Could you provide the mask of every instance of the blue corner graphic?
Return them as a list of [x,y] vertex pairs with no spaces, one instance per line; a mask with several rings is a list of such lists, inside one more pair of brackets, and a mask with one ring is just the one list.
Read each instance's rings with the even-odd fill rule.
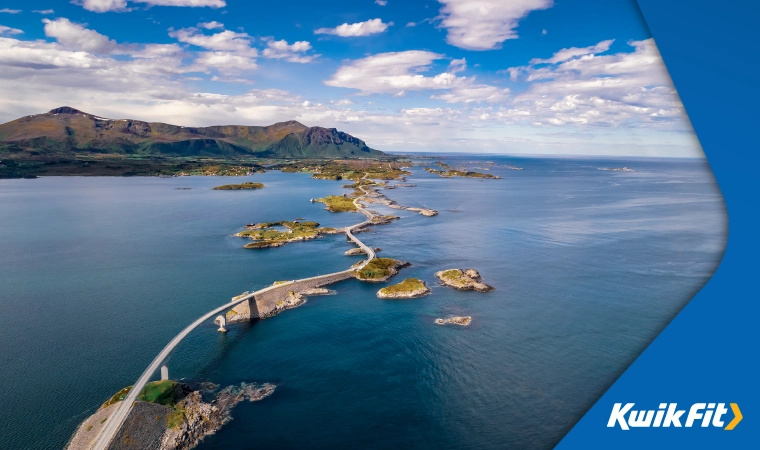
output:
[[[724,196],[729,218],[728,245],[721,265],[709,282],[565,437],[557,449],[592,448],[757,448],[759,407],[757,364],[760,311],[758,295],[758,256],[760,252],[758,234],[758,189],[760,162],[758,139],[759,98],[757,45],[760,41],[760,3],[747,1],[667,0],[639,0],[638,4],[656,42]],[[729,407],[725,417],[726,427],[702,426],[702,420],[695,421],[692,427],[651,427],[622,430],[619,426],[607,427],[615,403],[635,403],[635,410],[656,410],[661,403],[675,403],[687,412],[680,418],[682,426],[694,403],[733,403],[741,407],[739,417]],[[734,429],[727,429],[730,420]]]

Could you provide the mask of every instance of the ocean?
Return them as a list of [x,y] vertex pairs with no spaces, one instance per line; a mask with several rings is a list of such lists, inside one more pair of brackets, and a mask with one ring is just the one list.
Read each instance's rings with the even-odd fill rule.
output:
[[[383,191],[402,205],[437,209],[436,218],[374,205],[370,208],[402,218],[358,236],[368,245],[382,248],[380,255],[413,263],[388,283],[369,284],[351,280],[334,285],[337,295],[310,298],[306,304],[266,320],[230,326],[229,334],[218,333],[212,322],[200,327],[169,357],[171,378],[210,382],[224,386],[246,382],[277,384],[275,393],[262,401],[237,405],[231,422],[197,448],[438,449],[551,448],[711,277],[726,245],[727,219],[722,198],[705,160],[544,158],[469,155],[445,157],[444,162],[502,176],[501,180],[442,178],[415,166],[407,182],[417,185]],[[56,449],[64,447],[79,423],[121,387],[132,384],[163,346],[191,321],[235,295],[286,280],[343,270],[360,259],[342,255],[351,247],[342,234],[265,250],[245,250],[243,239],[231,236],[247,223],[303,218],[338,228],[364,220],[359,213],[330,213],[308,199],[344,193],[343,181],[313,180],[306,174],[271,172],[240,178],[205,177],[155,178],[53,177],[30,180],[0,180],[0,400],[0,449]],[[435,271],[456,268],[476,268],[494,292],[464,292],[436,285]],[[409,277],[422,278],[432,289],[430,296],[406,300],[379,300],[376,290]],[[214,185],[244,181],[261,181],[267,188],[255,191],[212,191]],[[473,316],[469,327],[436,325],[434,319],[454,314]],[[625,166],[636,172],[599,170]]]

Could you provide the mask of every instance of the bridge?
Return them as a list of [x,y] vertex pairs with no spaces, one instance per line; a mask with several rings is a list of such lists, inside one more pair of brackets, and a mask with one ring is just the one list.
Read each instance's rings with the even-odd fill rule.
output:
[[[230,302],[213,309],[197,319],[185,328],[170,341],[153,360],[140,376],[124,399],[108,418],[106,423],[94,441],[92,449],[97,450],[106,450],[128,416],[139,394],[175,348],[196,328],[213,317],[235,308],[245,309],[246,305],[250,310],[250,305],[256,305],[257,312],[249,312],[249,318],[259,317],[263,318],[275,314],[270,310],[266,309],[273,307],[273,299],[282,298],[281,294],[286,294],[290,291],[299,292],[312,288],[327,285],[353,276],[354,271],[362,269],[367,264],[376,257],[374,250],[355,237],[353,231],[372,224],[374,215],[362,207],[358,201],[363,197],[357,197],[353,202],[359,212],[365,215],[367,220],[344,229],[347,238],[364,250],[368,258],[357,265],[344,271],[276,284],[246,295],[236,297]],[[162,376],[165,372],[168,378],[168,369],[162,368]],[[367,194],[363,186],[361,186],[362,193]]]

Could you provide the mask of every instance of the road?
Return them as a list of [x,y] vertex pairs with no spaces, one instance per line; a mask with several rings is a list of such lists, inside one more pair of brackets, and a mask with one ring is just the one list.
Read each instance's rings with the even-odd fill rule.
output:
[[[137,380],[125,398],[110,416],[94,442],[92,449],[97,450],[103,450],[107,449],[129,414],[139,394],[175,348],[197,327],[221,312],[231,309],[236,305],[253,298],[257,295],[264,293],[271,289],[280,288],[284,284],[278,284],[263,289],[231,301],[208,312],[189,325],[173,338],[154,359]],[[372,223],[373,214],[361,207],[359,203],[361,197],[357,197],[353,202],[359,212],[366,216],[367,220],[344,229],[347,237],[365,251],[367,258],[359,265],[343,271],[309,278],[291,281],[286,284],[295,284],[305,281],[310,281],[331,276],[337,274],[351,272],[362,268],[376,257],[374,250],[366,245],[353,235],[354,230]],[[366,194],[363,186],[359,188]]]

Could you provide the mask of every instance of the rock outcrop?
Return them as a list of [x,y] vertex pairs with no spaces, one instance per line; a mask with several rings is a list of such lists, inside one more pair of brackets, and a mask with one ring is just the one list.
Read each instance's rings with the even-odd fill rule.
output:
[[[197,388],[178,383],[176,404],[165,405],[143,401],[137,401],[118,433],[114,437],[108,450],[141,450],[145,449],[164,450],[188,450],[196,446],[203,438],[214,433],[231,420],[231,410],[239,403],[245,400],[258,401],[272,394],[275,389],[275,385],[267,383],[260,385],[243,383],[238,386],[229,386],[214,394],[218,386],[205,382]],[[82,423],[66,448],[70,450],[82,450],[89,449],[112,413],[121,403],[118,401],[100,409]],[[212,394],[213,398],[209,401],[203,400],[203,393]]]
[[[365,255],[367,253],[361,248],[357,247],[346,251],[344,254],[347,256]],[[375,254],[383,250],[380,248],[374,248]]]
[[443,285],[449,286],[459,290],[474,290],[480,292],[487,292],[493,290],[494,288],[482,282],[482,279],[479,273],[474,269],[468,269],[464,270],[460,269],[449,269],[442,271],[436,272],[435,276],[440,280]]
[[430,289],[426,285],[424,281],[414,278],[409,278],[400,283],[380,289],[377,293],[377,297],[384,299],[405,299],[421,297],[430,293]]
[[471,316],[453,316],[446,318],[436,318],[435,323],[440,325],[453,324],[462,326],[466,326],[470,325],[471,321]]

